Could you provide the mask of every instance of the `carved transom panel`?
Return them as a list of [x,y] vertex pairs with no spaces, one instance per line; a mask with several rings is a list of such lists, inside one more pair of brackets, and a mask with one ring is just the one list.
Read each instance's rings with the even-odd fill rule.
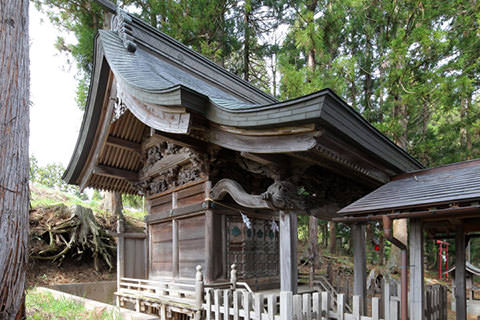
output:
[[162,141],[146,149],[144,155],[144,166],[140,173],[141,181],[135,185],[136,188],[139,193],[147,196],[163,192],[190,182],[198,181],[202,179],[206,176],[206,156],[187,147],[182,147],[166,141]]

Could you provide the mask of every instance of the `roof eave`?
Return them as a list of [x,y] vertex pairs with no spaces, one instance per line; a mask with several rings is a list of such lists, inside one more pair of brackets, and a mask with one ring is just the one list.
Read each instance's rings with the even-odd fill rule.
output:
[[62,177],[67,184],[79,185],[78,180],[91,151],[92,142],[95,138],[98,125],[101,118],[101,110],[103,106],[103,102],[109,75],[110,69],[104,57],[103,51],[97,35],[94,44],[94,50],[95,54],[94,59],[93,76],[90,85],[85,109],[77,141],[70,161]]

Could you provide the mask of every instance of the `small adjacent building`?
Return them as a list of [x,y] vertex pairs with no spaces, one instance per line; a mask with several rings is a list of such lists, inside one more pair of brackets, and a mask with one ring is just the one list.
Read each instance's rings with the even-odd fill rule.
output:
[[[405,257],[408,249],[408,259],[404,260],[402,270],[409,270],[409,281],[410,293],[408,305],[409,319],[424,319],[425,302],[424,283],[424,233],[435,239],[455,238],[455,302],[456,320],[466,319],[467,314],[466,301],[466,254],[467,239],[480,231],[480,158],[429,169],[424,169],[397,176],[389,182],[339,211],[343,217],[335,220],[351,223],[363,224],[372,221],[382,221],[386,235],[391,231],[391,221],[395,219],[409,219],[409,237],[408,244],[399,243],[392,235],[391,240],[393,244],[403,246]],[[407,275],[403,274],[405,288],[407,287]],[[407,296],[403,298],[406,307]]]

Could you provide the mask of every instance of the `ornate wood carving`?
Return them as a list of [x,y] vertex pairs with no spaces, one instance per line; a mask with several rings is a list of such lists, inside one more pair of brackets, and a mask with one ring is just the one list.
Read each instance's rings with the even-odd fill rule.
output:
[[290,182],[286,181],[278,181],[272,184],[265,192],[260,195],[256,195],[248,194],[239,183],[229,179],[222,179],[213,187],[210,193],[211,200],[222,200],[227,193],[233,198],[236,203],[242,206],[250,208],[276,209],[281,210],[305,210],[305,202],[302,197],[297,194],[297,187]]
[[260,174],[269,178],[273,180],[279,180],[284,174],[285,168],[280,166],[275,163],[268,163],[264,164],[246,157],[247,156],[253,158],[253,157],[250,153],[246,153],[246,156],[237,158],[237,164],[243,169],[249,172],[256,174]]
[[126,112],[127,108],[127,107],[119,97],[116,97],[116,99],[114,99],[114,104],[113,113],[111,121],[111,123],[117,122],[116,121]]
[[206,176],[206,156],[187,147],[182,147],[165,141],[161,141],[155,145],[151,146],[145,150],[145,164],[140,173],[141,181],[134,186],[140,194],[147,195],[151,195],[163,192],[190,182],[201,180]]
[[304,197],[298,194],[298,188],[294,184],[289,181],[276,181],[262,194],[262,198],[268,202],[269,202],[271,207],[281,210],[306,210]]
[[244,207],[251,208],[262,208],[266,209],[271,208],[270,204],[266,201],[262,195],[252,195],[247,193],[239,183],[230,179],[222,179],[213,187],[210,193],[210,198],[213,200],[222,200],[227,193],[233,198],[235,202]]
[[112,19],[111,27],[112,25],[112,31],[117,32],[122,41],[125,48],[130,52],[136,52],[137,47],[133,40],[133,38],[130,34],[131,28],[127,25],[132,22],[132,21],[128,14],[124,11],[117,7],[117,13]]
[[331,149],[323,146],[321,144],[317,144],[314,150],[321,155],[326,158],[342,165],[354,171],[371,178],[382,183],[386,183],[390,180],[388,176],[379,170],[369,169],[364,166],[360,165],[358,161],[356,162],[346,158],[346,157]]

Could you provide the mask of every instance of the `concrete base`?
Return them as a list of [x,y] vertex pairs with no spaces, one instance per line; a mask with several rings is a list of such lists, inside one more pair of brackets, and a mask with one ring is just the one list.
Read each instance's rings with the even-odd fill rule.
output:
[[93,311],[97,313],[107,312],[111,312],[116,318],[124,320],[157,320],[161,319],[153,315],[149,315],[122,308],[119,308],[113,305],[100,302],[81,297],[67,293],[48,288],[38,287],[35,290],[42,293],[50,293],[54,298],[59,299],[67,299],[72,300],[81,304],[89,311]]
[[48,287],[54,290],[60,291],[71,294],[77,296],[101,302],[115,305],[115,298],[114,293],[116,290],[117,285],[116,281],[101,281],[97,282],[91,282],[68,284],[59,284]]
[[[476,316],[480,315],[480,300],[467,300],[467,314],[471,316]],[[451,307],[452,311],[456,312],[456,306],[455,301],[456,300],[452,299]]]

